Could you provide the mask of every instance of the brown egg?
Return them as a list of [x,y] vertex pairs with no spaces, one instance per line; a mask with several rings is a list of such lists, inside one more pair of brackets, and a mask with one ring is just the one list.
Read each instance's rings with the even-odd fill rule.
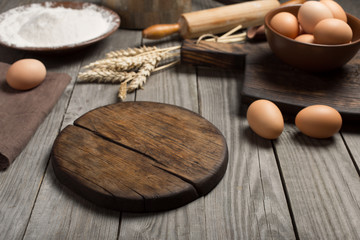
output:
[[327,7],[323,4],[317,1],[308,1],[301,5],[299,9],[298,14],[298,20],[302,27],[306,33],[313,33],[315,27],[317,23],[324,19],[329,18],[333,18],[333,15],[329,8]]
[[299,31],[299,25],[297,19],[293,14],[286,12],[281,12],[277,14],[271,19],[270,24],[276,31],[285,36],[293,39],[298,35]]
[[349,25],[345,22],[341,20],[333,18],[331,19],[325,19],[319,22],[316,26],[314,31],[314,35],[315,43],[322,44],[326,44],[330,45],[341,44],[349,43],[351,40],[353,35],[352,30]]
[[339,131],[342,125],[342,118],[339,112],[333,108],[325,105],[313,105],[303,109],[296,115],[295,122],[296,125],[301,132],[306,135],[315,138],[328,138],[332,136]]
[[325,6],[329,8],[333,15],[333,17],[344,21],[347,22],[347,17],[345,12],[343,8],[336,2],[332,0],[320,0],[320,3],[324,4]]
[[12,64],[8,70],[6,76],[6,80],[9,86],[15,89],[20,90],[28,90],[33,88],[37,86],[45,79],[46,73],[46,69],[43,63],[38,60],[34,59],[21,59]]
[[284,122],[282,114],[279,108],[272,102],[267,100],[262,99],[254,102],[250,105],[247,111],[247,119],[250,127],[255,133],[264,138],[269,139],[275,139],[279,137],[283,130],[284,126]]
[[297,41],[305,43],[314,43],[314,36],[311,34],[302,34],[295,38],[296,42]]

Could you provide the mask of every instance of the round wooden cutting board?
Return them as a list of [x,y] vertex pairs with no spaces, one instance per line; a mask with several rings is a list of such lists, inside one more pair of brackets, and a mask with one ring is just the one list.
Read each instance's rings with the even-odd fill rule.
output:
[[52,162],[55,173],[60,182],[81,196],[101,206],[121,211],[136,212],[148,212],[168,210],[182,206],[208,193],[219,183],[226,171],[228,154],[226,142],[222,134],[213,124],[194,112],[172,105],[150,102],[124,102],[98,108],[83,115],[61,132],[55,141],[52,151]]

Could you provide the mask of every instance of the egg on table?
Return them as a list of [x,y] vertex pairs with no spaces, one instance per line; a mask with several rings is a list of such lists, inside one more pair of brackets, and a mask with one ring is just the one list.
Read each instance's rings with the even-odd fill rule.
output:
[[46,74],[46,69],[43,63],[36,59],[21,59],[12,64],[9,68],[6,75],[6,81],[9,86],[17,90],[28,90],[33,88],[37,86],[45,80]]
[[296,116],[295,120],[295,124],[300,131],[304,134],[311,137],[316,138],[328,138],[332,136],[339,131],[342,125],[342,118],[339,112],[335,109],[329,106],[323,105],[313,105],[305,108],[300,111]]
[[269,139],[275,139],[279,137],[282,132],[284,128],[284,120],[281,112],[279,108],[272,102],[264,99],[260,99],[255,101],[251,103],[247,111],[247,119],[250,127],[255,133],[264,138]]

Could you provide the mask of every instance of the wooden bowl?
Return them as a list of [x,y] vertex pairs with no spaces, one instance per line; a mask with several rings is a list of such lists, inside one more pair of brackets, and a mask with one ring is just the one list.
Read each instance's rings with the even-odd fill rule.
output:
[[190,12],[192,7],[192,0],[103,0],[102,2],[105,6],[110,8],[117,12],[120,16],[122,20],[121,28],[138,29],[143,29],[155,24],[170,23],[176,23],[180,17],[182,13]]
[[276,55],[284,62],[290,65],[304,70],[313,71],[325,71],[338,68],[344,65],[356,55],[360,47],[360,19],[357,18],[347,13],[348,23],[353,31],[353,38],[351,42],[347,44],[334,45],[312,44],[299,42],[284,36],[275,31],[270,25],[270,21],[274,15],[280,12],[288,12],[293,14],[296,16],[301,5],[293,5],[289,6],[284,6],[271,10],[265,17],[265,32],[269,46],[274,53]]
[[[88,40],[73,44],[69,45],[49,47],[27,47],[19,46],[13,43],[5,42],[1,40],[1,32],[0,35],[0,44],[7,47],[19,50],[24,50],[33,52],[50,53],[62,53],[80,49],[84,47],[88,46],[104,39],[108,37],[118,29],[120,25],[120,18],[117,13],[105,7],[104,7],[89,3],[75,2],[48,2],[46,3],[34,3],[21,6],[17,7],[19,8],[18,14],[21,14],[21,10],[27,7],[29,7],[33,4],[38,4],[43,6],[47,6],[52,8],[61,7],[75,9],[82,9],[86,7],[91,6],[100,11],[108,14],[109,19],[112,23],[111,27],[104,33],[94,38]],[[0,21],[2,16],[0,14]]]

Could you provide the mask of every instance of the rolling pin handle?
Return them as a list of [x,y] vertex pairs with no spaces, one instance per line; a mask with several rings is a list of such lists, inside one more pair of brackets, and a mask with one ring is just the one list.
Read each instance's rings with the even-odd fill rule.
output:
[[168,36],[174,33],[179,32],[180,28],[180,26],[177,22],[176,24],[158,24],[151,26],[147,28],[142,31],[142,35],[144,38],[151,39],[160,39],[164,37]]

